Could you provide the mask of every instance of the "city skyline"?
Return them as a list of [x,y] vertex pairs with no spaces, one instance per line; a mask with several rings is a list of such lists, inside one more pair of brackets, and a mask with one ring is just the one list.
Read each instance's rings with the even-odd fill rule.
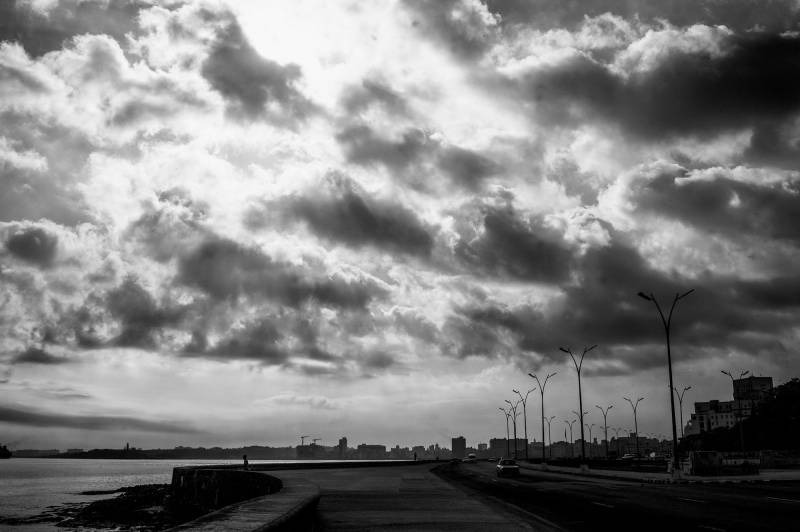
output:
[[[676,310],[671,331],[674,387],[691,387],[684,404],[731,397],[730,380],[721,371],[772,376],[777,386],[800,373],[800,360],[793,355],[800,315],[800,172],[800,74],[798,66],[800,3],[789,1],[671,2],[471,0],[342,2],[226,0],[14,0],[0,6],[0,441],[17,447],[108,448],[129,440],[137,446],[291,444],[303,436],[408,445],[423,441],[446,445],[455,434],[505,434],[499,407],[536,384],[527,375],[557,373],[548,383],[544,411],[561,425],[579,408],[573,361],[558,348],[598,345],[584,360],[580,386],[589,424],[603,421],[593,405],[613,405],[608,425],[633,427],[624,397],[640,398],[639,432],[671,433],[664,333],[655,310],[636,293],[654,294],[662,301],[695,289]],[[528,403],[528,439],[541,438],[538,392]]]

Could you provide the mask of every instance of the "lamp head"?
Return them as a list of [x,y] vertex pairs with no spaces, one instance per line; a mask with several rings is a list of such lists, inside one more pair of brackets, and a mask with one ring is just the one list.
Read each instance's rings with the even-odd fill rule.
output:
[[571,352],[570,350],[563,347],[559,347],[559,350],[565,353],[570,354],[571,354]]
[[651,301],[652,301],[652,298],[643,292],[641,291],[637,293],[638,296],[646,300]]

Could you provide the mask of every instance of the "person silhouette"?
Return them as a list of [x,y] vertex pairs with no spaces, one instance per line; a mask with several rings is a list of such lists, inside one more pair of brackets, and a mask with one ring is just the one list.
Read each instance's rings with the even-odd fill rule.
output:
[[249,469],[249,465],[246,453],[244,456],[243,454],[243,461],[244,469],[247,470]]

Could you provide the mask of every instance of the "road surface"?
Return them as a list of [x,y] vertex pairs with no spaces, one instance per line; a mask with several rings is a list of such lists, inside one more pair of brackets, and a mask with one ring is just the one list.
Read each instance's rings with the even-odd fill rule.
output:
[[518,510],[520,516],[528,515],[546,520],[568,531],[631,530],[642,531],[665,530],[677,532],[700,531],[778,531],[800,530],[800,482],[700,484],[652,484],[528,470],[523,470],[519,479],[496,479],[493,463],[481,462],[475,464],[446,464],[433,470],[439,475],[488,505],[497,504]]

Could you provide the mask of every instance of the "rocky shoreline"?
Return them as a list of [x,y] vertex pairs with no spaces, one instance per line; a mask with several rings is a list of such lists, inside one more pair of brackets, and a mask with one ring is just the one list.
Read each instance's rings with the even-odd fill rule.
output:
[[68,529],[82,529],[126,531],[133,532],[158,532],[191,520],[205,513],[204,509],[174,504],[171,498],[171,487],[168,483],[128,487],[107,491],[85,491],[82,495],[116,495],[116,497],[85,503],[75,503],[50,507],[40,514],[28,517],[0,519],[0,524],[17,525],[50,524]]

